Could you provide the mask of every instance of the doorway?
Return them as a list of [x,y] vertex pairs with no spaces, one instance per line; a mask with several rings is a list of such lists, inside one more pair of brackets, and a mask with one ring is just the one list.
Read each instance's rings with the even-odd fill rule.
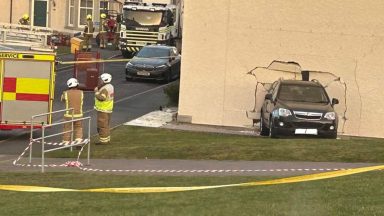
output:
[[47,14],[48,4],[47,0],[34,0],[34,21],[33,25],[36,26],[47,27]]

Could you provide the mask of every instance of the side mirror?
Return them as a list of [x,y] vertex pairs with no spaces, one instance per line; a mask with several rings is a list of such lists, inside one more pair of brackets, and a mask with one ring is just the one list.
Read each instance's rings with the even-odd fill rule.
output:
[[272,94],[266,94],[265,97],[266,100],[272,100]]
[[339,104],[339,100],[335,98],[333,98],[332,101],[332,105],[334,105]]
[[171,62],[175,60],[175,58],[176,57],[172,56],[170,57],[169,58],[169,62]]

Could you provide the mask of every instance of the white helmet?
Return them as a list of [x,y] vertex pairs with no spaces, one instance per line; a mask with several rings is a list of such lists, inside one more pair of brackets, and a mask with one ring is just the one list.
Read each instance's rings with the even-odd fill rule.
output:
[[78,80],[75,78],[71,78],[67,81],[67,85],[70,89],[71,88],[78,86],[79,84]]
[[102,73],[100,77],[101,79],[104,83],[110,83],[112,79],[112,76],[111,75],[107,73],[103,73],[103,75]]

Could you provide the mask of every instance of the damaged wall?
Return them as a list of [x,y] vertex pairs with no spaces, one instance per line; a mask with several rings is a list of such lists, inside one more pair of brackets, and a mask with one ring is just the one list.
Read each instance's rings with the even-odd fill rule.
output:
[[[384,137],[383,128],[384,114],[384,95],[380,89],[384,78],[384,39],[384,4],[379,1],[338,1],[294,0],[290,1],[278,0],[273,1],[253,0],[236,1],[232,0],[194,0],[185,2],[182,69],[179,111],[179,120],[200,124],[232,126],[252,126],[252,120],[247,117],[247,111],[255,110],[255,97],[256,77],[249,72],[256,67],[268,67],[274,60],[299,62],[302,70],[310,71],[310,79],[317,79],[324,85],[329,84],[327,90],[330,96],[338,98],[341,102],[336,108],[337,112],[346,119],[345,123],[340,121],[339,130],[341,134],[378,137]],[[265,73],[257,79],[268,79],[271,74]],[[331,82],[341,76],[342,82]]]

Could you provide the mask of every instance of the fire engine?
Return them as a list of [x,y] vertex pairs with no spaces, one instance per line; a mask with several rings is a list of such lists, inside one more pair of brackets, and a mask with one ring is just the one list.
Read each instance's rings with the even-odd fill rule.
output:
[[119,47],[124,57],[129,58],[131,57],[144,46],[154,44],[178,45],[182,35],[182,0],[177,4],[149,3],[126,1],[123,6],[122,19],[120,25],[120,30]]
[[0,24],[0,34],[3,39],[0,43],[1,47],[0,54],[0,130],[23,129],[30,128],[32,124],[37,127],[51,123],[51,115],[36,118],[32,121],[32,116],[52,111],[54,94],[55,67],[56,55],[49,45],[47,45],[48,38],[52,36],[52,30],[44,27],[26,26],[11,24],[3,24]]
[[[15,129],[30,128],[32,121],[31,116],[52,111],[54,91],[55,61],[56,56],[55,53],[23,51],[0,51],[0,130],[8,130]],[[51,116],[38,118],[33,120],[34,125],[50,124],[51,120]]]

